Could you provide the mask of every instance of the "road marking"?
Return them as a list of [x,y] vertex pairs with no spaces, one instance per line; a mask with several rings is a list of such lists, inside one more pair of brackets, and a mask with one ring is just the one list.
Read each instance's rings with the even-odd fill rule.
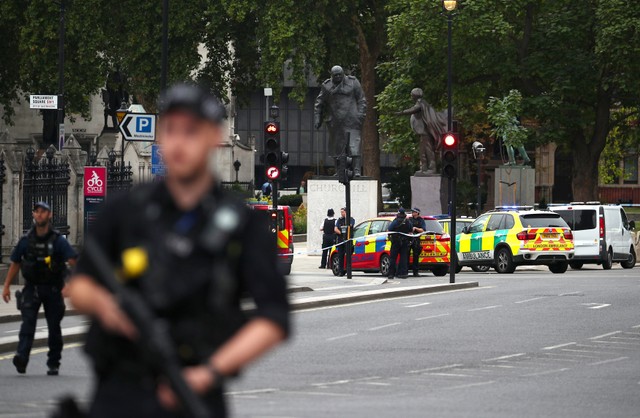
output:
[[632,337],[627,337],[613,336],[612,339],[621,340],[627,340],[636,341],[640,341],[640,338]]
[[571,343],[567,343],[551,346],[550,346],[542,348],[542,350],[552,350],[558,348],[574,345],[577,343],[575,342],[569,342]]
[[432,304],[430,303],[432,302],[426,302],[424,303],[410,305],[404,306],[407,308],[411,308],[423,306]]
[[546,296],[541,296],[543,297],[537,297],[529,299],[513,302],[516,304],[519,304],[526,303],[537,300],[547,298]]
[[582,303],[581,305],[589,307],[587,308],[590,309],[601,309],[606,307],[611,306],[611,304],[601,303]]
[[591,340],[595,340],[603,338],[621,333],[623,331],[614,331],[616,332],[612,332],[601,335],[594,337],[588,338]]
[[[623,347],[614,345],[615,346],[605,347],[601,345],[599,346],[595,346],[578,344],[576,347],[595,348],[599,349],[603,348],[619,350],[629,350],[636,351],[636,348],[630,347]],[[605,341],[599,341],[602,344],[606,344],[609,342]],[[615,344],[615,342],[612,342],[612,344]],[[594,342],[594,343],[599,342],[598,341]]]
[[490,306],[484,307],[472,309],[467,310],[467,312],[472,312],[476,311],[492,309],[497,308],[503,306],[501,305],[494,305]]
[[345,380],[340,380],[331,382],[321,383],[312,383],[311,385],[313,386],[322,387],[340,385],[349,383],[353,380],[347,379]]
[[447,316],[451,315],[448,313],[443,313],[445,314],[441,314],[424,317],[419,318],[415,318],[416,321],[420,321],[430,319]]
[[584,292],[580,291],[576,291],[574,292],[559,294],[558,296],[562,297],[563,296],[581,295]]
[[358,334],[356,333],[349,333],[351,334],[347,334],[339,336],[329,338],[328,337],[326,341],[333,341],[341,339],[350,337],[355,336]]
[[231,392],[226,392],[225,395],[235,396],[244,395],[260,394],[265,393],[271,393],[279,391],[279,389],[275,388],[267,388],[263,389],[260,389],[250,390]]
[[588,364],[593,366],[595,365],[599,365],[611,363],[628,359],[628,357],[618,357],[620,358],[611,359],[597,362]]
[[549,370],[547,371],[534,373],[522,375],[524,377],[530,377],[539,376],[557,373],[563,372],[571,369],[569,368],[563,368],[561,369]]
[[443,388],[443,389],[448,390],[463,389],[472,387],[489,385],[495,383],[495,381],[486,381],[484,382],[473,383],[469,384],[461,385],[450,387]]
[[618,344],[635,346],[639,346],[640,344],[640,343],[629,342],[621,341],[601,341],[595,340],[597,341],[593,341],[594,343],[609,344]]
[[13,330],[5,331],[5,333],[17,333],[21,330],[17,329],[19,330]]
[[360,384],[372,385],[377,386],[391,386],[391,384],[390,383],[378,382],[357,382]]
[[316,392],[310,391],[294,391],[292,390],[288,391],[282,390],[278,393],[289,394],[309,395],[320,396],[326,396],[347,397],[351,397],[352,395],[350,394],[340,393],[324,392],[320,391]]
[[453,365],[449,365],[431,368],[425,369],[416,370],[408,371],[407,373],[411,374],[422,373],[433,371],[450,369],[460,367],[464,365],[462,364],[451,364]]
[[632,328],[636,329],[640,328],[640,325],[635,325],[637,326],[632,326]]
[[585,353],[598,354],[613,354],[609,352],[596,351],[592,350],[588,350],[570,349],[562,349],[562,351],[573,352]]
[[526,355],[526,353],[518,353],[516,354],[506,355],[499,357],[483,360],[482,361],[490,362],[491,361],[503,360],[512,358],[516,357],[520,357]]
[[[69,349],[81,347],[83,346],[83,343],[69,343],[71,344],[66,344],[62,347],[65,349]],[[45,353],[49,351],[49,349],[47,348],[39,348],[37,349],[32,349],[31,352],[32,355],[36,354]],[[0,361],[4,360],[13,359],[16,353],[12,353],[12,354],[0,356]]]
[[397,323],[392,323],[384,325],[371,328],[368,329],[368,331],[375,331],[389,327],[396,326],[402,324],[401,322],[395,322]]
[[462,374],[448,373],[434,372],[436,373],[424,373],[425,375],[434,376],[454,377],[473,377],[473,375],[466,374]]

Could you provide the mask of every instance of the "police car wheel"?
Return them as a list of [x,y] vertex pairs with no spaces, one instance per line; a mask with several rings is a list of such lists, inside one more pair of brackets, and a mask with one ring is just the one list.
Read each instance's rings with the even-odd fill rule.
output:
[[568,268],[568,263],[566,262],[557,262],[559,263],[550,264],[548,267],[551,272],[555,274],[561,274],[566,272]]
[[602,266],[604,270],[609,270],[612,268],[613,260],[613,254],[611,249],[610,248],[607,252],[607,255],[605,260],[603,261]]
[[475,272],[486,272],[490,270],[490,266],[486,265],[479,265],[475,266],[471,266],[471,269]]
[[389,273],[390,267],[390,259],[389,255],[385,254],[382,254],[380,258],[380,274],[385,277],[387,277]]
[[574,270],[579,270],[583,267],[584,263],[580,262],[572,262],[568,265]]
[[340,274],[339,262],[339,258],[337,254],[334,254],[331,258],[331,269],[334,276],[339,276]]
[[621,266],[625,269],[630,269],[634,267],[637,261],[635,250],[632,246],[630,249],[629,257],[626,261],[622,262],[621,261]]
[[439,267],[434,267],[432,270],[433,275],[439,277],[445,276],[449,271],[449,268],[446,266],[437,266]]
[[496,251],[495,256],[495,269],[497,273],[502,274],[509,274],[514,272],[516,267],[513,261],[512,256],[510,249],[506,247],[502,247]]

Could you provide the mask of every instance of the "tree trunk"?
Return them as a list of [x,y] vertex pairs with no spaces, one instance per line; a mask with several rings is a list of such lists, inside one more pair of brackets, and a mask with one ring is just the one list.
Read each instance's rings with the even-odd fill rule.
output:
[[576,133],[572,136],[573,154],[572,184],[573,196],[573,201],[595,201],[599,200],[598,190],[599,182],[599,159],[601,154],[605,147],[610,128],[611,93],[607,91],[601,90],[598,93],[596,106],[595,125],[589,142],[586,141],[586,135],[582,132]]
[[[371,54],[368,46],[362,44],[364,39],[360,38],[360,56],[359,60],[361,73],[361,83],[367,103],[366,117],[363,125],[362,136],[362,151],[363,175],[376,179],[379,183],[381,179],[380,162],[380,155],[379,136],[377,126],[378,118],[376,96],[376,66],[378,58],[378,54]],[[382,197],[380,183],[378,189],[378,211],[382,211]]]

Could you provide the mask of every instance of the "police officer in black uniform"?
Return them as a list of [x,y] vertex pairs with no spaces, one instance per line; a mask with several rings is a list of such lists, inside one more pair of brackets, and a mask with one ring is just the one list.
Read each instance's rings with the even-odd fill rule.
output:
[[[419,258],[422,251],[422,247],[421,243],[420,236],[416,236],[411,239],[410,248],[413,257],[412,264],[413,276],[419,277]],[[415,206],[412,210],[412,216],[408,219],[412,226],[412,234],[417,235],[425,232],[426,228],[426,223],[424,219],[420,216],[420,209]]]
[[[267,218],[262,212],[252,211],[242,202],[224,192],[217,186],[209,165],[210,157],[223,139],[226,110],[216,98],[200,86],[180,84],[167,89],[159,103],[158,140],[167,169],[164,181],[136,188],[126,195],[109,199],[91,234],[93,241],[98,244],[129,291],[137,293],[165,325],[178,354],[186,382],[201,398],[214,417],[226,417],[226,409],[223,394],[223,378],[232,376],[285,338],[289,329],[289,310],[284,276],[278,271],[275,238],[269,231]],[[137,330],[111,293],[104,286],[90,253],[81,256],[68,292],[74,306],[94,319],[85,348],[93,362],[98,379],[89,417],[184,417],[175,395],[155,368],[148,363],[136,343]],[[240,297],[248,297],[256,304],[250,316],[240,308]],[[139,254],[130,260],[129,254]]]
[[63,342],[60,324],[64,316],[65,306],[62,294],[67,268],[67,262],[71,265],[75,264],[76,253],[65,238],[51,227],[52,208],[45,202],[39,202],[34,205],[33,213],[34,225],[26,235],[21,238],[11,255],[11,262],[3,288],[3,300],[8,303],[11,299],[10,286],[21,268],[26,284],[22,291],[16,293],[17,304],[21,311],[22,323],[19,334],[19,342],[16,355],[12,359],[18,373],[25,374],[28,363],[35,333],[39,308],[43,305],[48,328],[48,375],[58,375],[59,371]]
[[408,262],[410,237],[404,234],[410,234],[412,230],[412,225],[407,219],[405,208],[399,208],[398,214],[387,229],[395,234],[390,234],[391,245],[390,254],[390,267],[388,275],[389,280],[397,277],[403,279],[408,277]]
[[320,269],[326,269],[327,267],[328,256],[332,246],[335,244],[336,239],[335,226],[336,222],[334,210],[332,208],[327,210],[327,216],[323,222],[321,229],[323,234],[322,239],[322,255]]
[[[346,213],[346,206],[341,209],[341,217],[336,221],[334,231],[338,238],[339,242],[343,242],[347,240],[348,234],[347,228]],[[346,250],[346,245],[342,244],[337,246],[338,260],[339,272],[339,276],[343,276],[346,275],[344,259]],[[355,221],[353,217],[351,217],[350,224],[352,228],[355,224]]]

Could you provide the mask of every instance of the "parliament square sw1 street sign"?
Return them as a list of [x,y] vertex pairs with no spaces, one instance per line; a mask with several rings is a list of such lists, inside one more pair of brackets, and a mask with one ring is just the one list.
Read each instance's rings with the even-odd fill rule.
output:
[[125,115],[122,121],[119,125],[120,132],[126,141],[147,141],[151,142],[155,141],[156,123],[156,114],[138,113],[130,113]]

